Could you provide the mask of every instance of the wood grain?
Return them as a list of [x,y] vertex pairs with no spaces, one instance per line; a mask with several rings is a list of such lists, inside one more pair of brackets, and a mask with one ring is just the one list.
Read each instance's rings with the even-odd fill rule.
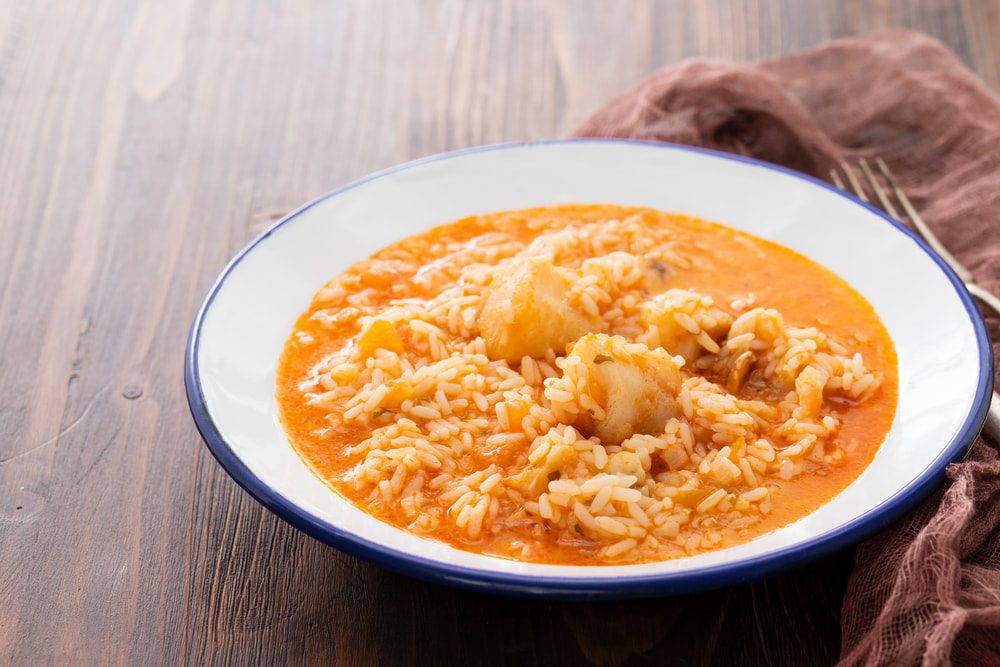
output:
[[810,46],[826,38],[893,26],[922,29],[944,41],[995,90],[1000,86],[1000,6],[997,2],[784,0],[585,2],[262,2],[9,1],[0,4],[0,480],[0,662],[33,663],[432,663],[635,664],[653,659],[688,664],[823,664],[838,654],[838,608],[850,565],[849,553],[761,583],[683,598],[612,604],[559,604],[490,597],[445,589],[395,575],[324,547],[280,522],[241,491],[206,452],[187,413],[180,371],[187,328],[206,289],[231,255],[290,207],[373,170],[418,156],[475,144],[563,135],[603,101],[658,67],[695,55],[752,60]]

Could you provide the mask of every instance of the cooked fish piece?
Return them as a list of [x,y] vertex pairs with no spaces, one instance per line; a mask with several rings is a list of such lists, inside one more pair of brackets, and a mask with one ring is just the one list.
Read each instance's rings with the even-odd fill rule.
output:
[[732,316],[714,305],[710,297],[687,290],[671,289],[648,300],[641,306],[641,318],[648,327],[655,326],[658,332],[660,346],[672,354],[679,354],[691,362],[705,352],[719,353],[720,346],[733,322]]
[[671,272],[669,267],[661,261],[654,259],[650,259],[645,262],[643,269],[643,288],[650,292],[654,293],[661,292],[668,284],[671,276]]
[[546,258],[535,257],[514,260],[497,271],[492,282],[484,292],[483,304],[478,317],[478,323],[486,344],[488,356],[492,359],[503,359],[513,363],[525,356],[540,358],[551,348],[561,355],[566,345],[587,333],[602,330],[603,324],[599,317],[591,316],[573,308],[567,301],[568,291],[573,281],[572,273],[555,265]]
[[636,433],[661,434],[667,421],[676,414],[676,397],[682,381],[679,367],[673,358],[662,349],[651,350],[644,345],[631,343],[622,337],[602,334],[589,334],[579,339],[570,350],[570,356],[578,358],[587,368],[589,394],[602,409],[594,414],[581,413],[578,426],[583,433],[596,435],[604,445],[617,445]]

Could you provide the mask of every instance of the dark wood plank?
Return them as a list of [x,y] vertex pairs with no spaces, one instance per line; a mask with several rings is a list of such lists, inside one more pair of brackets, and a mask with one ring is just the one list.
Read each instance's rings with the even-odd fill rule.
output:
[[14,663],[309,663],[486,662],[635,664],[652,659],[689,664],[822,664],[837,656],[837,610],[851,562],[849,553],[761,583],[676,599],[607,604],[529,602],[460,592],[403,578],[326,548],[275,519],[233,484],[204,449],[189,419],[182,389],[181,365],[186,329],[206,288],[231,255],[275,218],[299,203],[369,171],[418,156],[473,144],[565,134],[601,102],[660,66],[696,55],[750,60],[810,46],[826,38],[891,26],[921,28],[946,42],[994,88],[1000,87],[1000,10],[996,2],[783,0],[587,2],[212,2],[10,2],[0,4],[0,500],[0,661]]

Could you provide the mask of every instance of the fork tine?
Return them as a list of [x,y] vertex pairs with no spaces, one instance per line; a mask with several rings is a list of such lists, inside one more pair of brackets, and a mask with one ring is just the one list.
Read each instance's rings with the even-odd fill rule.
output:
[[835,168],[830,168],[829,173],[832,183],[838,188],[842,190],[846,190],[843,182],[839,174]]
[[955,259],[953,255],[943,246],[918,213],[903,190],[899,186],[894,176],[882,158],[876,157],[876,164],[902,207],[919,234],[955,271],[962,281],[967,283],[973,280],[971,273]]
[[846,176],[856,196],[864,202],[870,202],[860,183],[847,163],[841,160],[839,162],[841,169]]
[[900,216],[898,212],[875,177],[865,158],[861,158],[858,162],[869,184],[879,200],[883,209],[893,218],[897,220],[901,220]]

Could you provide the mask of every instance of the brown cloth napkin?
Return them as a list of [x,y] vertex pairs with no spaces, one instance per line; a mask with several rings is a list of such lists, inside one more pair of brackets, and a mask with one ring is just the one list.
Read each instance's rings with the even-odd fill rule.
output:
[[[698,145],[743,154],[790,167],[824,179],[837,159],[883,156],[933,231],[987,289],[1000,294],[1000,101],[940,43],[918,32],[894,31],[826,43],[815,49],[750,65],[696,59],[659,71],[597,112],[574,133],[578,136],[623,137]],[[842,609],[842,664],[893,664],[1000,663],[1000,456],[980,439],[963,462],[949,466],[945,485],[913,514],[859,547]],[[988,319],[995,353],[1000,352],[1000,321]]]

